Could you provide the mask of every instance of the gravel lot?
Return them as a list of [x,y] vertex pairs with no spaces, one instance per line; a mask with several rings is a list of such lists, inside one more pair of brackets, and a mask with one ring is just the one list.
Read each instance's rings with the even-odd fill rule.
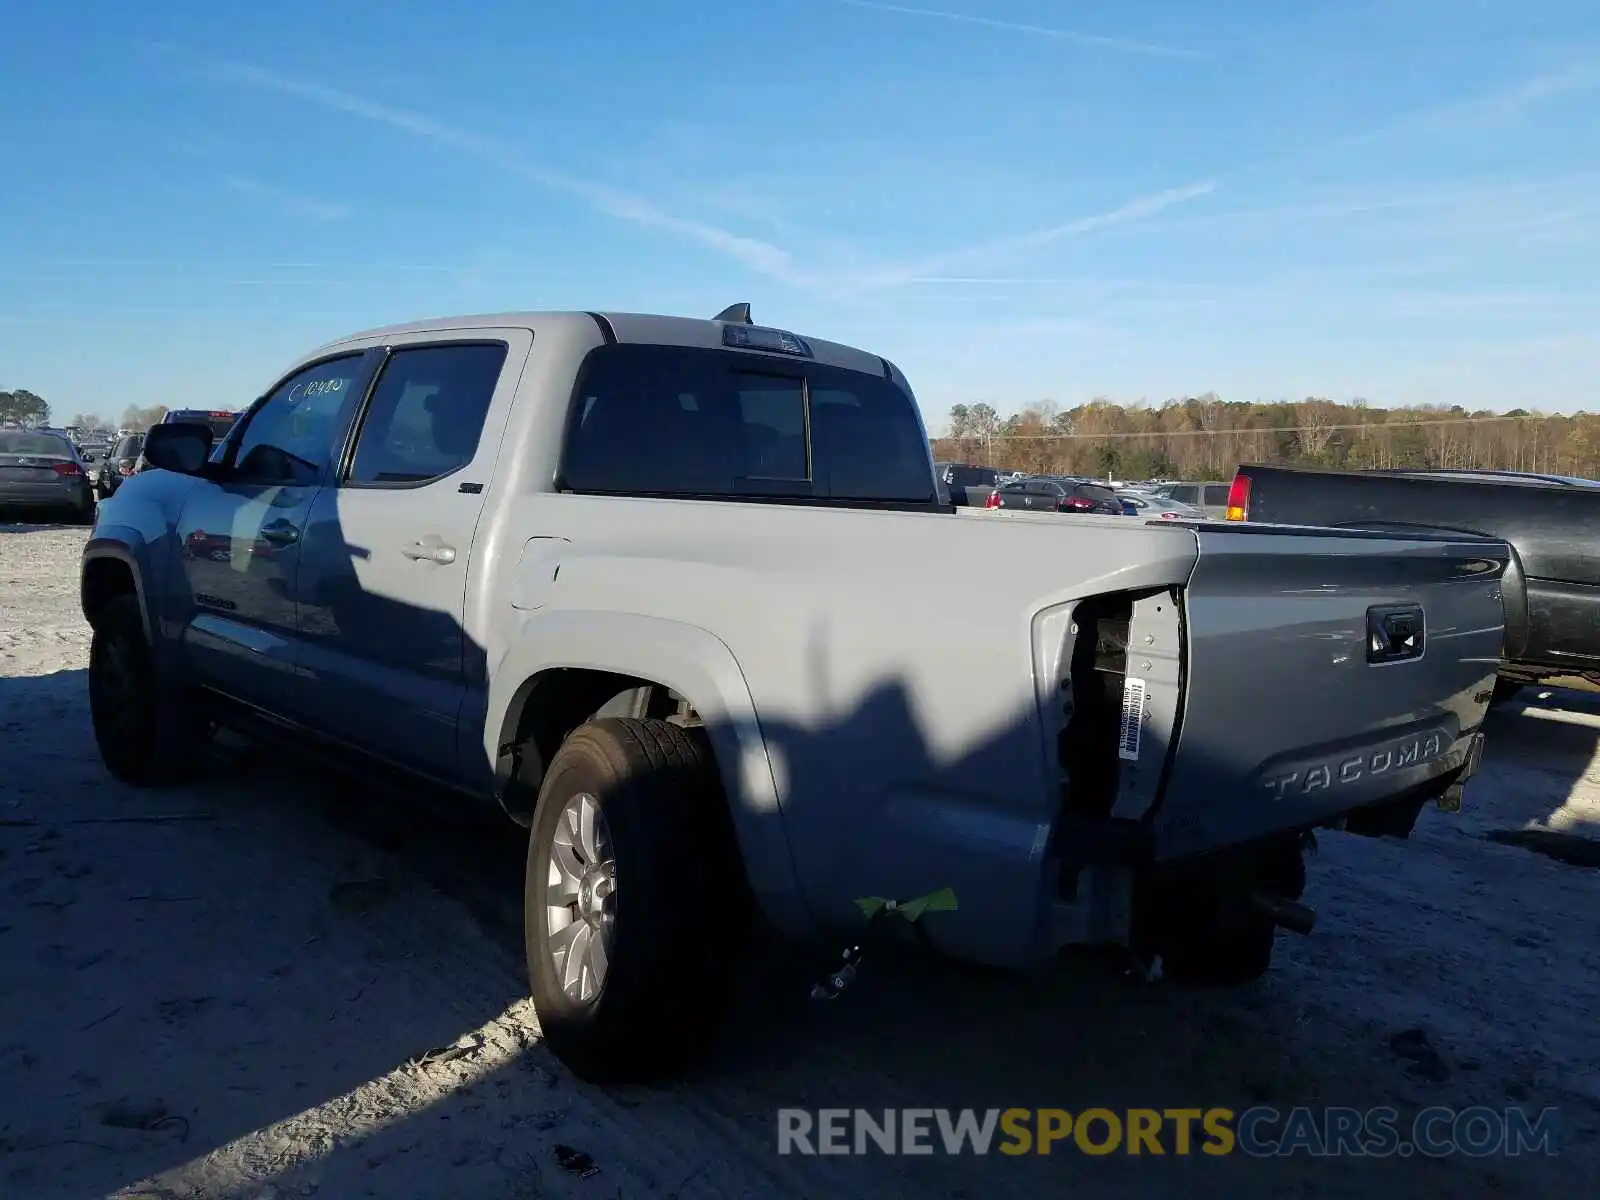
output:
[[[246,757],[204,786],[155,796],[121,788],[99,766],[85,705],[88,634],[75,600],[82,530],[0,526],[0,1075],[0,1197],[508,1197],[561,1196],[1162,1197],[1581,1196],[1600,1166],[1600,873],[1503,840],[1551,830],[1556,851],[1578,859],[1600,839],[1600,698],[1555,691],[1495,715],[1488,762],[1459,816],[1430,812],[1405,844],[1323,835],[1307,898],[1321,918],[1311,939],[1287,941],[1268,980],[1234,994],[1188,993],[1075,968],[1035,985],[898,956],[869,959],[858,987],[830,1006],[805,1000],[810,974],[777,952],[756,963],[726,1050],[698,1079],[672,1089],[599,1092],[571,1080],[544,1051],[521,991],[517,831],[449,827],[354,786]],[[1254,1105],[1561,1107],[1558,1157],[1315,1159],[1087,1157],[1067,1148],[1047,1157],[795,1158],[775,1154],[778,1107]],[[557,1165],[558,1144],[586,1152],[600,1170],[587,1178]]]

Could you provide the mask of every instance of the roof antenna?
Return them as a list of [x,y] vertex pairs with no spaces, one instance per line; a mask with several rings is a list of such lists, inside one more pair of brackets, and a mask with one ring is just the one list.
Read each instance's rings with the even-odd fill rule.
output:
[[752,324],[751,307],[748,302],[740,302],[729,306],[716,315],[713,320],[721,322]]

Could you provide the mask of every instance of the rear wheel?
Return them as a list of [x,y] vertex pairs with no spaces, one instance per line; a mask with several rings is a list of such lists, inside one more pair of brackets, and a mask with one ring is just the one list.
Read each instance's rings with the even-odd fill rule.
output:
[[1360,836],[1373,837],[1409,838],[1427,802],[1426,797],[1395,802],[1388,804],[1354,811],[1346,816],[1344,831]]
[[567,738],[546,772],[531,824],[525,884],[525,942],[533,998],[543,1034],[552,1051],[579,1077],[595,1083],[641,1082],[679,1075],[708,1051],[727,1010],[749,909],[729,817],[704,733],[657,720],[606,718],[590,721]]
[[1275,923],[1249,903],[1253,892],[1266,891],[1288,900],[1299,900],[1307,878],[1298,837],[1276,842],[1224,860],[1177,870],[1148,885],[1138,902],[1135,937],[1143,949],[1161,955],[1164,974],[1174,982],[1202,986],[1238,986],[1260,979],[1270,968],[1277,932]]
[[158,671],[136,596],[123,595],[110,602],[96,620],[91,644],[88,682],[92,725],[103,762],[114,777],[134,786],[151,787],[181,782],[197,774],[203,762],[211,727],[194,701]]

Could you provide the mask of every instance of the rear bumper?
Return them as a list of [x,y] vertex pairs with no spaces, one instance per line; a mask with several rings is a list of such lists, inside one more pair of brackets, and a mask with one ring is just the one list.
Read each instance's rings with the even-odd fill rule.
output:
[[0,508],[25,508],[32,509],[82,507],[90,502],[91,496],[87,478],[60,483],[38,484],[0,484]]

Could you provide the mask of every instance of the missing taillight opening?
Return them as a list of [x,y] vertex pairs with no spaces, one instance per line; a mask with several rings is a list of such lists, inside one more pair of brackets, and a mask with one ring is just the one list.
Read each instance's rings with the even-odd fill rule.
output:
[[1068,676],[1064,682],[1066,722],[1058,737],[1058,760],[1064,772],[1064,810],[1072,816],[1093,819],[1107,818],[1116,800],[1120,771],[1117,750],[1121,724],[1121,701],[1132,608],[1132,595],[1120,593],[1088,598],[1080,604],[1074,615],[1076,630]]

